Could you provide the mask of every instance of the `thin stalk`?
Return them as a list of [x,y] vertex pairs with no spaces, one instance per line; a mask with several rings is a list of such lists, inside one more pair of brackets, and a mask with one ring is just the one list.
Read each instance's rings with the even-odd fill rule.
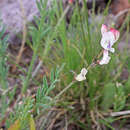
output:
[[45,48],[45,50],[43,54],[43,60],[44,58],[47,54],[49,50],[51,43],[50,41],[53,39],[54,35],[62,21],[66,14],[69,10],[70,9],[70,5],[68,5],[62,15],[58,21],[57,25],[55,26],[53,34],[52,33],[52,37],[53,38],[49,39],[48,43]]
[[37,52],[39,47],[41,38],[40,34],[42,33],[42,29],[44,24],[45,16],[44,10],[42,10],[42,15],[40,20],[40,24],[39,24],[37,32],[38,36],[37,36],[35,41],[33,41],[33,50],[34,50],[31,62],[29,68],[26,79],[25,79],[22,89],[22,93],[23,95],[26,91],[29,83],[29,79],[30,80],[33,67],[35,60],[37,56]]
[[78,2],[75,3],[77,3],[78,11],[80,19],[81,25],[80,23],[83,35],[83,38],[85,44],[86,42],[85,37],[84,26],[83,28],[83,23],[81,15],[80,8],[78,5]]
[[[60,18],[58,22],[53,30],[55,31],[53,32],[52,33],[51,40],[50,38],[45,42],[48,44],[46,44],[44,52],[42,56],[42,59],[45,59],[46,55],[47,55],[49,50],[52,43],[51,41],[53,38],[55,34],[55,33],[57,30],[63,19],[70,8],[70,5],[68,5]],[[38,71],[42,65],[42,61],[40,61],[40,64],[39,64],[34,72],[35,72],[35,75],[33,73],[33,78],[34,78]]]
[[85,22],[87,30],[87,53],[88,57],[87,55],[88,59],[86,60],[88,60],[88,64],[91,64],[92,60],[92,49],[91,38],[89,25],[88,18],[88,14],[87,3],[86,5],[87,1],[83,0],[84,10],[85,14],[84,12],[85,18]]
[[30,79],[33,67],[37,54],[37,48],[36,48],[32,57],[31,64],[30,63],[29,69],[27,75],[27,76],[23,85],[22,92],[24,94],[26,92],[28,84],[29,84],[29,79]]
[[109,0],[107,5],[104,11],[104,15],[108,15],[109,11],[108,12],[109,8],[110,4],[111,4],[111,0]]
[[56,96],[55,96],[54,100],[58,99],[61,95],[65,92],[75,83],[77,82],[75,80],[73,81],[66,87]]
[[[71,82],[70,81],[70,85],[69,83],[57,96],[54,97],[56,98],[52,98],[54,99],[49,103],[48,104],[48,105],[57,104],[55,103],[59,100],[56,99],[60,98],[60,96],[64,93],[71,87],[73,86],[71,85],[73,85],[78,81],[75,80]],[[37,121],[45,112],[45,110],[44,110],[40,113],[42,114],[39,114],[36,118]]]
[[21,57],[23,53],[26,40],[27,29],[26,26],[26,17],[24,9],[22,0],[19,1],[20,5],[23,19],[23,37],[21,47],[19,51],[18,56],[16,58],[16,63],[13,67],[12,71],[15,72],[16,70],[16,65],[19,64]]
[[85,11],[86,13],[87,12],[86,14],[85,12],[86,15],[85,14],[86,18],[86,23],[88,35],[88,42],[90,45],[91,39],[90,32],[88,19],[88,15],[87,3],[86,5],[87,0],[85,3],[85,0],[83,0],[84,5],[85,9]]

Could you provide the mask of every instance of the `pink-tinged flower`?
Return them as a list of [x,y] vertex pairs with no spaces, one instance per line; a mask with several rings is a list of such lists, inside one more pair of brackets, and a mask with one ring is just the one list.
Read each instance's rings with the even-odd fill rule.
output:
[[101,40],[101,45],[104,49],[114,53],[115,51],[115,49],[111,47],[115,44],[114,43],[118,40],[120,34],[119,31],[113,28],[110,28],[110,29],[105,25],[103,24],[101,28],[102,39]]
[[68,0],[69,4],[72,4],[74,1],[75,0]]
[[108,27],[105,25],[103,23],[101,29],[102,37],[104,33],[108,31]]
[[104,50],[103,53],[103,57],[99,62],[100,65],[107,64],[108,64],[111,58],[108,53],[108,50]]
[[85,75],[86,75],[88,71],[84,68],[80,71],[82,72],[76,76],[75,79],[78,81],[82,81],[86,79]]

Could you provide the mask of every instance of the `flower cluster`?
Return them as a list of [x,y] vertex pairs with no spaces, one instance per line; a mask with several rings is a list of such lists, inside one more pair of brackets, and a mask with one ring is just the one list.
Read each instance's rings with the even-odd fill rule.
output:
[[[100,43],[102,48],[103,48],[103,55],[102,59],[97,63],[100,65],[108,64],[111,58],[109,55],[109,51],[110,52],[114,53],[115,51],[115,49],[113,47],[114,43],[118,40],[120,35],[119,31],[113,28],[109,28],[109,27],[103,24],[102,25],[101,30],[102,38]],[[78,81],[82,81],[86,79],[85,75],[86,75],[88,71],[86,71],[88,70],[84,68],[80,71],[82,72],[76,76],[75,79]]]
[[103,24],[101,28],[101,32],[102,36],[101,43],[100,43],[103,49],[104,49],[103,53],[103,57],[101,61],[98,63],[101,65],[110,63],[109,62],[109,60],[112,58],[109,56],[109,52],[110,52],[114,53],[115,51],[115,49],[111,47],[115,44],[114,43],[118,40],[120,34],[119,31],[115,30],[117,29],[111,28],[110,29],[105,25]]

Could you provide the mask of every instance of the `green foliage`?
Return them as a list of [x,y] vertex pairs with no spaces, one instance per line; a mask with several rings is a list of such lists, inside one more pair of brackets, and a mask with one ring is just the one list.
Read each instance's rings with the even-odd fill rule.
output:
[[[46,23],[46,19],[47,15],[48,15],[52,13],[51,11],[47,12],[49,11],[46,11],[47,1],[45,0],[44,4],[41,0],[40,3],[38,1],[37,4],[41,15],[39,19],[35,17],[36,27],[34,26],[30,26],[30,36],[31,34],[33,44],[31,45],[33,52],[32,60],[31,61],[28,72],[27,71],[27,76],[25,78],[23,85],[22,92],[25,93],[29,84],[29,80],[31,79],[32,69],[33,71],[33,66],[37,56],[38,56],[38,53],[40,49],[41,43],[42,38],[46,36],[49,33],[50,29],[49,23]],[[45,46],[44,52],[45,54],[46,55],[48,48],[49,50],[50,42],[48,42]]]
[[7,89],[7,75],[8,71],[6,63],[7,59],[6,54],[6,50],[8,46],[7,42],[8,38],[8,36],[4,36],[5,31],[5,27],[3,26],[1,31],[0,34],[0,81],[3,89]]
[[114,110],[115,111],[119,111],[123,109],[125,107],[126,99],[127,95],[126,97],[124,86],[123,86],[118,83],[116,85],[112,83],[108,83],[110,84],[105,85],[102,92],[103,98],[102,96],[102,101],[101,105],[102,109],[107,110],[109,109],[107,108],[112,108],[113,106]]
[[129,73],[130,73],[130,57],[128,57],[126,61],[127,65],[126,63]]
[[0,90],[1,88],[0,95],[0,101],[1,99],[0,107],[1,105],[0,110],[0,116],[3,118],[7,108],[8,108],[7,97],[7,93],[4,91],[7,91],[9,89],[8,86],[7,78],[8,72],[8,68],[6,63],[7,59],[6,54],[6,50],[8,46],[7,42],[8,38],[8,36],[4,36],[5,30],[5,25],[4,27],[0,21],[1,26],[0,39]]
[[30,130],[36,130],[36,127],[35,122],[33,118],[33,117],[30,116]]
[[36,96],[36,110],[39,115],[40,111],[39,113],[40,110],[38,110],[42,108],[42,110],[45,109],[50,108],[52,104],[51,103],[53,99],[52,98],[50,94],[55,87],[56,83],[59,82],[59,74],[63,68],[64,64],[59,68],[58,66],[57,68],[55,72],[55,74],[53,70],[51,72],[49,86],[48,84],[46,76],[44,77],[43,78],[43,85],[39,88],[38,88]]
[[130,94],[130,75],[124,86],[125,86],[124,90],[125,88],[125,93],[126,95]]
[[100,122],[112,130],[116,130],[108,123],[112,123],[110,121],[106,120],[100,120]]
[[21,104],[16,107],[16,113],[15,118],[16,116],[19,121],[20,119],[20,128],[23,129],[27,129],[29,125],[28,123],[30,118],[31,110],[33,109],[34,99],[31,99],[31,97],[27,98],[24,98],[22,102],[21,100]]
[[107,110],[108,110],[108,108],[112,107],[112,106],[114,102],[114,98],[116,91],[115,84],[111,83],[107,84],[106,84],[103,89],[102,93],[103,97],[102,96],[102,101],[101,105],[102,109]]
[[118,111],[122,110],[125,106],[126,101],[126,97],[127,97],[124,90],[124,86],[120,84],[117,84],[116,87],[116,92],[114,98],[113,102],[114,100],[113,105],[114,103],[114,111]]

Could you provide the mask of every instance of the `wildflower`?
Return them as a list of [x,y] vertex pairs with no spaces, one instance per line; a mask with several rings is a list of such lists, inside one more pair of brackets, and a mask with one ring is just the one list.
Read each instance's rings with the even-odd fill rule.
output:
[[78,81],[82,81],[86,79],[85,75],[86,75],[88,71],[84,68],[80,71],[82,72],[76,76],[75,79]]
[[101,40],[101,45],[104,49],[109,51],[113,53],[115,52],[115,49],[111,47],[115,44],[114,43],[118,40],[120,34],[119,31],[115,30],[117,29],[111,28],[110,29],[105,25],[103,24],[101,28],[102,39]]
[[101,61],[99,61],[100,66],[101,65],[106,64],[108,64],[111,58],[108,53],[108,50],[104,50],[103,53],[103,57]]

